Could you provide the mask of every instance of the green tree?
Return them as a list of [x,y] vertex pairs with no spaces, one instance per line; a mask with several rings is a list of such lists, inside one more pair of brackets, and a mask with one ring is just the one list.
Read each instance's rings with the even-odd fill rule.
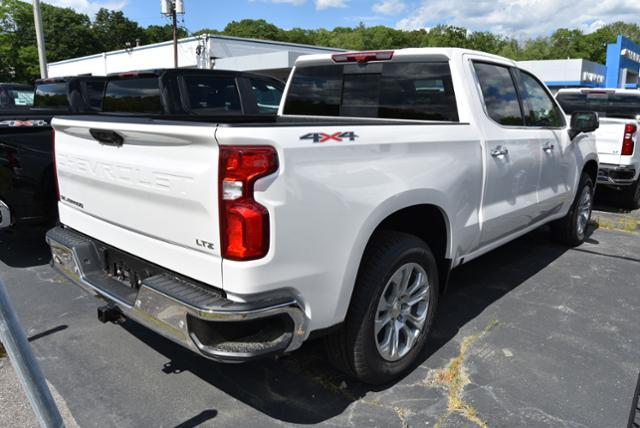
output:
[[145,31],[141,28],[137,22],[129,20],[122,11],[111,11],[104,8],[101,8],[96,15],[93,25],[93,33],[101,43],[101,51],[107,51],[123,49],[129,46],[136,46],[136,39],[145,44]]
[[[173,39],[173,30],[171,25],[167,24],[162,26],[158,25],[151,25],[147,27],[143,30],[144,36],[141,42],[145,44],[164,42]],[[188,36],[188,32],[182,28],[177,28],[177,34],[178,38],[183,38]]]
[[[39,75],[39,71],[32,6],[28,3],[17,0],[3,0],[0,6],[0,80],[9,80],[25,82],[31,81]],[[55,7],[44,3],[41,5],[44,33],[47,50],[47,61],[54,61],[88,55],[96,52],[100,44],[91,29],[91,23],[87,15],[75,13],[72,9]]]
[[224,28],[224,34],[231,36],[260,39],[273,40],[284,40],[283,30],[273,24],[269,23],[262,19],[257,20],[245,19],[240,21],[232,21]]

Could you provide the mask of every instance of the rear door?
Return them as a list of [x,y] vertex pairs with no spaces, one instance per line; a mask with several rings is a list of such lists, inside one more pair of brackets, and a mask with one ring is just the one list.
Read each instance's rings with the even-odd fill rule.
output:
[[481,237],[481,246],[489,245],[525,228],[535,222],[539,214],[537,189],[539,183],[540,153],[539,131],[525,126],[524,115],[512,69],[510,66],[482,61],[471,61],[484,106],[486,117],[483,121],[486,141],[485,147],[486,179],[482,207],[483,223]]
[[115,247],[182,274],[213,285],[221,286],[221,268],[218,214],[218,148],[214,139],[215,125],[168,122],[149,119],[111,118],[89,116],[75,120],[60,118],[54,119],[55,139],[55,157],[59,183],[61,223]]

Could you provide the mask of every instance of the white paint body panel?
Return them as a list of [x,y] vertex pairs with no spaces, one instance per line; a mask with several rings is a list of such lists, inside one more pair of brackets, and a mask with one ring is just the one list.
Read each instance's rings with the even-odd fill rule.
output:
[[[189,175],[194,180],[184,187],[182,195],[141,189],[134,186],[88,177],[67,165],[59,167],[61,193],[69,198],[86,201],[84,210],[66,202],[59,203],[62,223],[138,256],[214,286],[222,287],[233,300],[249,300],[257,294],[286,288],[299,298],[310,321],[309,331],[329,327],[345,319],[362,254],[374,230],[387,216],[412,205],[429,204],[438,207],[446,218],[448,239],[446,255],[455,267],[568,212],[584,164],[597,159],[593,136],[583,135],[569,142],[566,128],[554,131],[493,126],[483,109],[481,94],[472,74],[472,57],[514,66],[513,62],[495,56],[455,49],[409,49],[397,51],[393,59],[436,55],[449,57],[461,123],[441,124],[355,125],[331,125],[330,121],[311,126],[218,126],[213,141],[213,127],[198,125],[122,124],[104,118],[88,121],[55,119],[57,161],[76,156],[109,162],[127,162],[139,168]],[[256,182],[255,198],[270,211],[270,248],[266,258],[245,262],[222,260],[218,252],[207,255],[190,244],[196,236],[209,237],[219,249],[217,199],[217,145],[269,145],[276,148],[279,158],[279,171]],[[87,139],[87,129],[93,127],[117,130],[140,142],[130,148],[128,138],[122,148],[104,147]],[[337,132],[352,131],[358,136],[357,140],[316,144],[299,138],[310,132]],[[508,146],[514,157],[500,165],[487,152],[498,143]],[[554,138],[557,145],[553,156],[545,158],[541,144]],[[301,58],[298,63],[331,61],[327,54]]]

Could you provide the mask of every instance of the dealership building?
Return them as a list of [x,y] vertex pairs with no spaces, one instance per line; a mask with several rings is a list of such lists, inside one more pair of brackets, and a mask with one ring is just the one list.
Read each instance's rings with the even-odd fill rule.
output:
[[635,89],[639,88],[640,52],[640,46],[623,36],[619,35],[616,42],[608,44],[606,48],[606,64],[600,64],[582,59],[568,59],[529,61],[518,62],[522,67],[530,70],[539,77],[553,90],[575,87],[608,88],[618,88]]
[[[198,36],[183,38],[178,41],[178,66],[182,68],[217,69],[255,72],[269,75],[282,79],[286,79],[297,58],[301,55],[342,52],[340,49],[272,41],[204,34]],[[174,67],[173,42],[169,41],[149,45],[129,47],[125,49],[49,63],[48,68],[49,77],[57,77],[83,75],[93,75],[100,76],[128,71],[170,68]]]

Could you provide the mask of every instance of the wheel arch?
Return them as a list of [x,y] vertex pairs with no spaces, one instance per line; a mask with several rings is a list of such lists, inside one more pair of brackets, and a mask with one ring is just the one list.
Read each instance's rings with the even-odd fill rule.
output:
[[[346,299],[348,305],[351,299],[358,273],[366,251],[376,233],[381,230],[396,230],[415,235],[426,241],[434,253],[439,266],[440,286],[440,292],[445,291],[451,264],[451,255],[454,239],[449,215],[447,213],[446,195],[439,192],[426,189],[421,189],[397,195],[385,201],[371,214],[361,229],[350,259],[350,266],[344,280],[343,287],[343,295]],[[437,227],[430,227],[435,223]]]
[[594,159],[589,159],[584,165],[582,171],[582,173],[584,173],[588,174],[591,179],[594,186],[596,185],[598,173],[598,162]]

